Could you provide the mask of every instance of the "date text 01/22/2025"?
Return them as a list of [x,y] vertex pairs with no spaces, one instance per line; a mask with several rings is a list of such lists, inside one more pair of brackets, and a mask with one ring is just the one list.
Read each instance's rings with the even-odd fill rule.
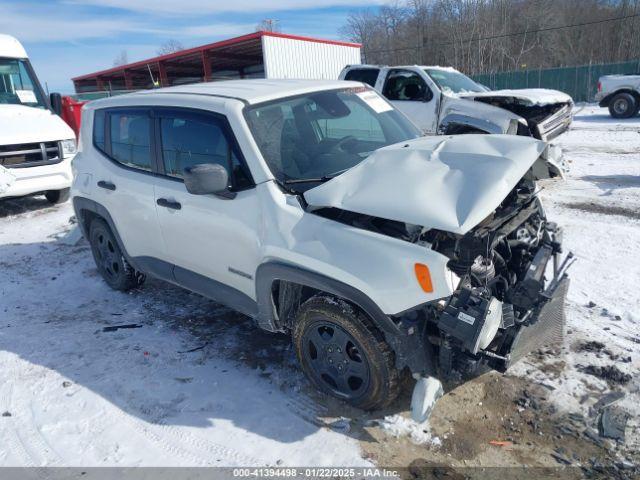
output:
[[289,478],[297,477],[306,478],[399,478],[400,476],[398,471],[376,468],[318,468],[314,467],[308,468],[268,468],[237,468],[233,469],[233,477],[282,478],[286,477]]

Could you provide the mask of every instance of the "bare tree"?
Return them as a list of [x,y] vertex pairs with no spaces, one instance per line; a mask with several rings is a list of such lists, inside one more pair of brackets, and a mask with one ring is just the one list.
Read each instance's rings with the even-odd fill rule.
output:
[[177,40],[173,39],[168,39],[170,40],[165,41],[156,52],[158,56],[165,55],[177,52],[185,49],[182,43]]
[[279,24],[279,20],[275,19],[263,19],[256,27],[256,31],[260,31],[279,32],[280,30]]
[[119,66],[124,65],[128,63],[128,56],[127,51],[123,49],[116,57],[113,62],[113,66]]
[[374,12],[366,9],[352,12],[340,30],[343,37],[363,44],[363,55],[368,63],[401,64],[405,63],[442,64],[450,65],[468,73],[486,73],[516,69],[537,69],[573,65],[626,61],[640,57],[640,16],[640,0],[395,0]]

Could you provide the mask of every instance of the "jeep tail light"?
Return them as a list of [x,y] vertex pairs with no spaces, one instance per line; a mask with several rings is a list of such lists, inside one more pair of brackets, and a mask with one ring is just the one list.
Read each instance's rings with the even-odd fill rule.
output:
[[602,91],[602,87],[601,82],[598,82],[597,88],[598,92],[601,92]]

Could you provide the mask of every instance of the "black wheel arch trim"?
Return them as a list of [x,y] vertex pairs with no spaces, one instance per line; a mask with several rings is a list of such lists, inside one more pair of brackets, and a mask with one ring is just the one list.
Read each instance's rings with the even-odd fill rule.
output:
[[85,239],[89,240],[89,224],[86,220],[85,210],[100,217],[106,222],[114,236],[126,260],[137,270],[142,271],[140,267],[136,262],[127,252],[116,228],[113,220],[107,209],[102,205],[90,199],[83,197],[74,196],[72,201],[77,221],[81,229]]
[[383,332],[397,334],[399,330],[392,320],[366,294],[351,286],[327,276],[303,268],[296,265],[273,261],[268,261],[258,267],[256,273],[256,291],[258,302],[258,323],[261,328],[272,331],[282,331],[283,327],[280,323],[276,315],[272,294],[273,282],[280,280],[287,281],[335,295],[353,303],[368,315]]
[[599,102],[599,106],[604,108],[609,106],[612,99],[619,94],[623,93],[627,93],[631,95],[640,103],[640,94],[635,90],[628,88],[622,88],[624,89],[617,90],[607,95]]
[[435,353],[432,347],[426,339],[424,324],[413,330],[413,335],[408,331],[412,329],[397,324],[387,315],[380,308],[372,299],[362,292],[351,286],[327,276],[308,270],[296,265],[273,261],[269,261],[260,265],[256,272],[256,290],[258,302],[258,314],[257,323],[261,328],[271,331],[283,331],[284,327],[276,315],[276,310],[272,293],[272,288],[275,281],[282,280],[313,288],[339,297],[354,304],[364,312],[381,332],[395,353],[396,368],[401,369],[408,367],[411,372],[425,374],[435,375]]

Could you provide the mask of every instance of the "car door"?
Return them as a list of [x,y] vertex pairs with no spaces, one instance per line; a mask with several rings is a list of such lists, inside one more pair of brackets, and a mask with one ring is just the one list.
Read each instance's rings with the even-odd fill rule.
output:
[[148,108],[118,108],[96,110],[93,125],[93,145],[102,156],[102,161],[98,162],[92,179],[95,183],[92,187],[94,200],[106,208],[124,245],[126,252],[132,257],[136,258],[138,264],[146,269],[148,262],[152,259],[162,258],[164,251],[155,205],[154,186],[156,164],[152,146],[153,122]]
[[[158,157],[161,161],[162,175],[157,178],[155,192],[156,206],[163,239],[166,246],[166,258],[175,265],[174,274],[178,283],[212,298],[218,298],[228,304],[244,299],[236,293],[240,292],[246,297],[255,298],[255,285],[253,280],[259,261],[260,206],[252,180],[226,118],[221,115],[190,109],[155,109]],[[229,172],[229,190],[223,195],[196,195],[188,193],[182,177],[185,167],[210,163],[223,165]],[[243,305],[232,305],[241,311]]]
[[416,72],[408,69],[390,69],[384,81],[382,93],[393,105],[409,117],[412,122],[426,134],[437,134],[438,98],[434,95],[432,90],[427,84],[424,78]]

